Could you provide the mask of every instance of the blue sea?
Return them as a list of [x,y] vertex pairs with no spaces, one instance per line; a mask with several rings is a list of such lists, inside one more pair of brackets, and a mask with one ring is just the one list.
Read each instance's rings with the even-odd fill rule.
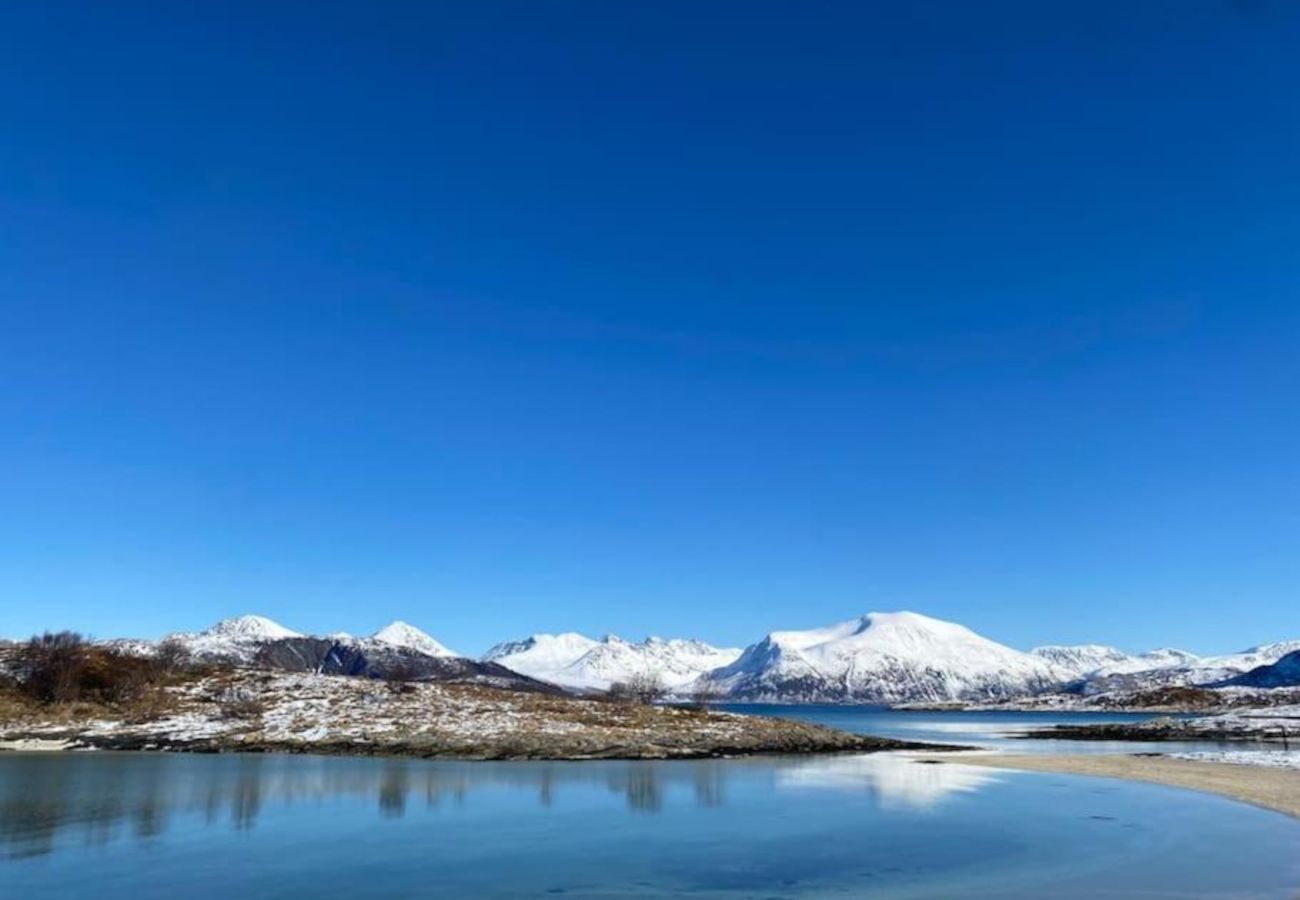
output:
[[[933,765],[893,754],[675,762],[474,763],[300,756],[37,753],[0,755],[0,898],[121,900],[161,898],[576,898],[1036,898],[1295,898],[1300,890],[1300,821],[1210,795],[1111,780],[982,769],[960,764]],[[1026,725],[1024,714],[988,714],[978,729],[963,714],[897,713],[866,709],[782,707],[777,712],[899,736],[972,740]]]

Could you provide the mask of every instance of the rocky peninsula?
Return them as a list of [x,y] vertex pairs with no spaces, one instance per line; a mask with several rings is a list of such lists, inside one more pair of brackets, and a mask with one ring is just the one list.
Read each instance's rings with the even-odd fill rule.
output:
[[588,699],[503,689],[486,685],[425,682],[393,682],[373,679],[231,668],[202,674],[162,688],[148,708],[117,709],[87,704],[33,705],[8,694],[0,704],[0,746],[12,749],[99,749],[210,752],[280,752],[476,759],[672,759],[768,754],[797,754],[945,748],[852,734],[806,723],[693,708]]

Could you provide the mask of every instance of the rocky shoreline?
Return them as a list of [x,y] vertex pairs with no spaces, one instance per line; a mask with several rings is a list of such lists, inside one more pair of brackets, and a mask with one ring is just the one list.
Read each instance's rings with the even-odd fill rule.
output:
[[1137,713],[1206,716],[1300,705],[1300,689],[1290,688],[1256,689],[1233,687],[1205,688],[1177,686],[1151,690],[1106,692],[1093,694],[1049,693],[998,701],[980,700],[962,700],[897,704],[890,708],[903,711],[982,712],[1049,712]]
[[1300,708],[1285,707],[1242,714],[1185,718],[1164,717],[1138,722],[1118,723],[1060,724],[1006,735],[1018,739],[1101,741],[1177,742],[1181,741],[1274,744],[1287,748],[1300,746]]
[[419,682],[399,683],[324,675],[237,670],[210,675],[167,689],[166,701],[156,714],[138,719],[116,717],[110,710],[29,708],[8,712],[0,723],[0,747],[190,752],[297,753],[490,760],[682,759],[773,754],[839,753],[913,749],[944,750],[949,747],[870,737],[801,722],[700,709],[643,705],[543,695],[484,686]]

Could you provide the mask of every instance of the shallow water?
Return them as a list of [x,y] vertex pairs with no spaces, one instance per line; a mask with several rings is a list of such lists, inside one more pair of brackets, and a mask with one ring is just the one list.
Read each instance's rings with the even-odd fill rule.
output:
[[249,755],[88,754],[17,754],[0,757],[0,896],[7,898],[288,898],[322,894],[355,898],[568,896],[586,898],[685,896],[717,898],[859,897],[888,898],[1292,898],[1300,888],[1300,822],[1208,795],[1113,781],[924,764],[894,754],[698,762],[467,763]]

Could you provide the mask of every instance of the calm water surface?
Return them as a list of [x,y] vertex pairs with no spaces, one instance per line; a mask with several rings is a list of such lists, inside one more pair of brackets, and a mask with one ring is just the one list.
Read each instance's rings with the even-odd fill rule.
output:
[[922,764],[894,755],[690,762],[472,763],[245,755],[13,754],[0,757],[0,898],[223,898],[627,897],[776,898],[840,897],[903,898],[1295,898],[1300,890],[1300,822],[1207,795],[1103,780]]
[[1020,753],[1062,752],[1067,753],[1086,753],[1090,752],[1129,753],[1146,751],[1171,752],[1224,746],[1214,742],[1116,742],[1026,739],[1018,736],[1028,731],[1063,724],[1079,725],[1143,721],[1153,718],[1151,713],[1036,712],[961,711],[949,712],[893,710],[883,707],[829,705],[734,704],[723,707],[732,711],[797,719],[826,725],[843,730],[906,740],[969,745]]

